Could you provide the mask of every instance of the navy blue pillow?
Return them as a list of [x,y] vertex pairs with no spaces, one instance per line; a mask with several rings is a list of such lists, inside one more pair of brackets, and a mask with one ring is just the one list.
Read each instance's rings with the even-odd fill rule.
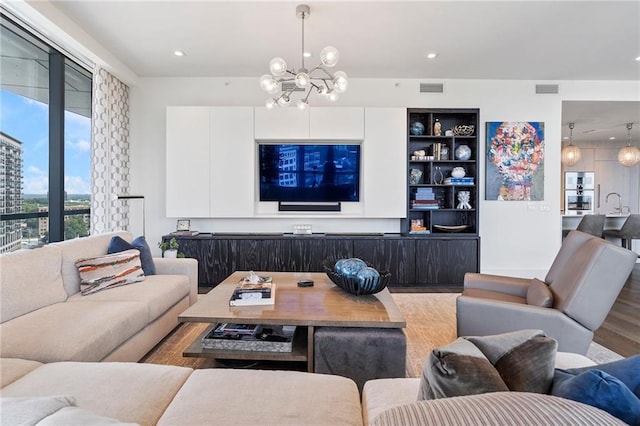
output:
[[118,236],[113,236],[108,247],[108,254],[120,252],[131,249],[135,249],[139,250],[141,263],[145,275],[156,275],[155,265],[153,260],[153,256],[144,236],[137,237],[130,243]]
[[[599,370],[595,366],[589,370],[581,372],[576,375],[566,370],[556,369],[551,394],[560,397],[576,401],[599,408],[631,425],[640,425],[640,399],[619,379],[603,371]],[[638,374],[637,371],[630,374]]]
[[566,371],[574,375],[576,375],[589,370],[595,369],[603,371],[620,380],[633,392],[636,397],[640,398],[640,354],[638,354],[624,359],[594,366],[580,368],[568,369]]

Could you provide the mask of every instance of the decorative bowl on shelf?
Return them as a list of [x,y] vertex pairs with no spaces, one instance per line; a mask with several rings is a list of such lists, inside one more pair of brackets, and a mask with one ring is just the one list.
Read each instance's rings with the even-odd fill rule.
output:
[[433,225],[435,229],[445,232],[459,232],[464,230],[470,226],[468,225]]
[[418,135],[423,135],[425,130],[425,126],[420,122],[415,122],[411,123],[410,128],[410,133],[413,135],[420,136]]
[[326,273],[330,280],[337,286],[349,293],[357,296],[377,293],[383,290],[387,285],[390,279],[391,274],[387,271],[379,272],[368,264],[354,274],[352,270],[347,274],[336,272],[335,266],[337,262],[333,260],[326,260],[323,265]]
[[456,125],[458,126],[454,126],[453,131],[454,135],[463,136],[469,136],[473,135],[475,129],[475,125]]

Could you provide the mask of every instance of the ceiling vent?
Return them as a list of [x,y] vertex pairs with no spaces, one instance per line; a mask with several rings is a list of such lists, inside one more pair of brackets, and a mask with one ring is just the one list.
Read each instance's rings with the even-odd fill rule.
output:
[[444,93],[444,84],[442,83],[420,83],[420,93]]
[[287,82],[282,82],[282,91],[285,92],[296,92],[305,91],[305,89],[297,86],[296,85],[294,81],[285,81]]
[[535,89],[536,94],[558,94],[559,92],[559,85],[555,84],[536,84]]

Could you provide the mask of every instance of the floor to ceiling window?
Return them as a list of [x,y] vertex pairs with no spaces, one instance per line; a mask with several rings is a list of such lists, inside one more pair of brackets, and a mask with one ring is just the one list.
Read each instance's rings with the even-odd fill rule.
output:
[[90,219],[91,123],[91,98],[92,74],[53,47],[18,25],[3,14],[1,18],[0,49],[0,252],[88,235]]

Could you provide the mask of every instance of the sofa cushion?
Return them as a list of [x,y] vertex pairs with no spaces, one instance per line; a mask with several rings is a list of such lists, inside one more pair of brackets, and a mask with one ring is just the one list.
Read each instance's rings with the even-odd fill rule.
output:
[[155,275],[156,273],[153,257],[149,246],[144,236],[140,236],[136,238],[130,243],[119,236],[114,236],[111,240],[108,249],[108,254],[110,254],[125,251],[131,249],[135,249],[139,250],[142,267],[145,275]]
[[[110,418],[95,415],[89,411],[77,407],[75,398],[68,396],[53,396],[49,397],[0,398],[0,412],[2,412],[2,418],[4,423],[11,424],[49,426],[62,425],[90,425],[94,426],[113,425],[126,425],[117,420]],[[133,426],[135,424],[129,423],[127,425]]]
[[80,292],[80,278],[79,273],[75,264],[77,260],[84,258],[94,257],[107,254],[108,245],[112,237],[117,235],[128,241],[132,241],[132,235],[128,232],[122,231],[94,235],[87,237],[68,240],[50,244],[59,247],[62,251],[62,263],[61,274],[66,292],[70,296],[76,293]]
[[0,322],[4,322],[19,316],[52,304],[65,301],[67,297],[60,272],[62,257],[60,248],[49,246],[45,246],[36,249],[22,250],[4,254],[0,256]]
[[4,387],[32,371],[42,365],[40,362],[16,358],[0,358],[0,388]]
[[155,275],[146,277],[144,281],[131,286],[123,286],[93,294],[89,297],[85,297],[80,294],[76,294],[68,299],[67,302],[139,302],[144,303],[147,307],[147,322],[152,322],[167,311],[178,302],[189,295],[190,284],[189,277],[181,275]]
[[552,307],[553,303],[553,295],[549,288],[547,284],[535,278],[533,278],[527,290],[527,297],[526,295],[527,304],[535,306],[546,307]]
[[160,419],[157,425],[199,425],[212,424],[212,415],[215,416],[215,424],[227,425],[362,425],[362,418],[360,400],[356,385],[352,380],[338,376],[291,371],[246,370],[220,369],[206,369],[194,371]]
[[[3,397],[25,397],[61,395],[72,395],[76,400],[77,406],[90,411],[96,415],[109,417],[124,422],[134,422],[143,425],[152,425],[156,423],[193,370],[183,367],[123,362],[106,362],[96,363],[74,362],[59,362],[44,365],[17,381],[1,390]],[[210,415],[212,410],[206,410]]]
[[516,392],[497,392],[491,393],[415,402],[390,408],[369,421],[370,425],[382,426],[429,425],[439,426],[444,425],[454,426],[481,425],[509,425],[528,426],[553,425],[624,425],[624,422],[597,408],[562,398],[534,393]]
[[20,317],[15,318],[0,325],[0,348],[2,357],[31,359],[42,362],[51,362],[65,360],[90,361],[99,361],[124,342],[141,330],[147,325],[148,311],[146,304],[137,302],[97,302],[75,303],[64,302],[45,307]]
[[81,278],[81,295],[88,295],[100,291],[138,282],[143,281],[145,276],[141,266],[140,253],[137,249],[132,249],[121,252],[89,258],[81,259],[76,262],[77,267]]

